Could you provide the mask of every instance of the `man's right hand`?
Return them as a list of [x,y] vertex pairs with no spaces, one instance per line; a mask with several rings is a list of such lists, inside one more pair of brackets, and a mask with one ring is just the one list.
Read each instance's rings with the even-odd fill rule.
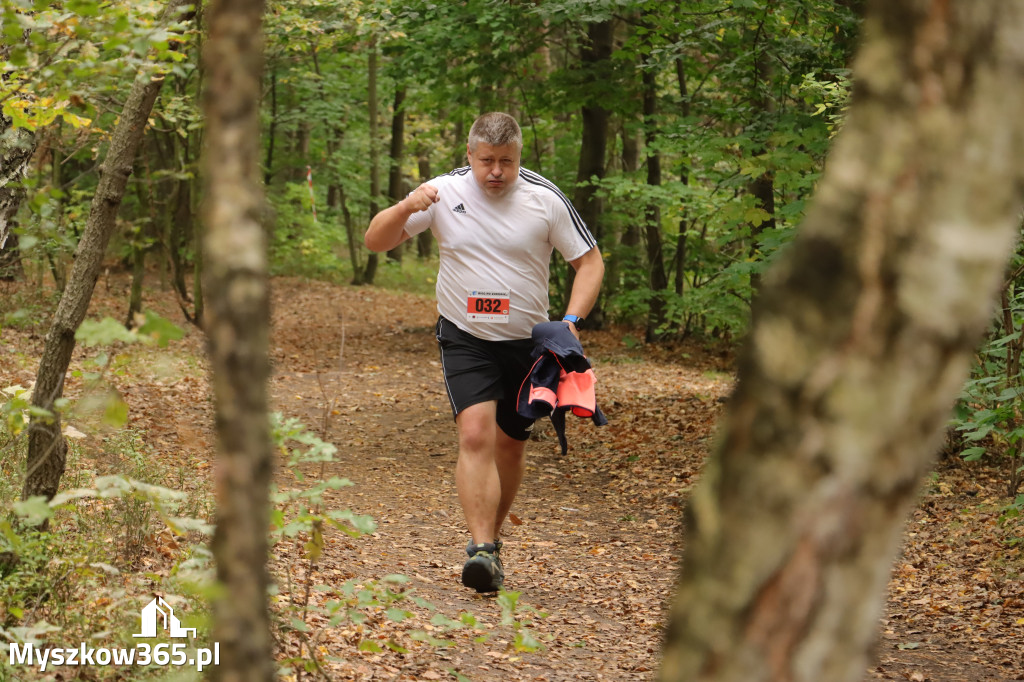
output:
[[390,250],[408,239],[409,235],[404,232],[405,225],[412,215],[418,212],[427,210],[431,205],[439,200],[438,189],[434,186],[427,183],[423,183],[403,200],[388,208],[376,214],[372,219],[364,237],[364,242],[371,251],[380,252]]
[[426,210],[434,203],[439,202],[438,189],[429,183],[423,183],[402,201],[406,204],[406,209],[413,213]]

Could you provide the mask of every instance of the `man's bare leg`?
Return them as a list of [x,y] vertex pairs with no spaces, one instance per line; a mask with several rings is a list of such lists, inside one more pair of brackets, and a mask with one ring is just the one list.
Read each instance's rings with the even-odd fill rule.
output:
[[459,413],[456,419],[459,436],[459,454],[456,469],[456,486],[473,544],[493,542],[497,528],[495,524],[501,500],[501,482],[495,455],[497,427],[495,416],[496,400],[471,405]]
[[498,427],[495,419],[496,401],[474,404],[461,412],[456,419],[459,431],[459,457],[456,469],[456,486],[467,523],[474,544],[488,543],[499,537],[500,530],[520,487],[525,467],[525,441],[519,441],[508,436]]
[[511,508],[522,481],[525,469],[525,453],[526,441],[521,441],[511,438],[498,427],[496,435],[495,460],[500,482],[501,493],[494,525],[494,538],[500,538],[502,526]]

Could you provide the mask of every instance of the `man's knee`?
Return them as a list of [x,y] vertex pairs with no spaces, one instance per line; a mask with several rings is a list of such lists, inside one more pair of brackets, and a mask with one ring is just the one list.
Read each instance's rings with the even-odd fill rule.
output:
[[493,405],[483,403],[471,406],[460,413],[457,420],[459,439],[460,451],[468,453],[488,452],[492,453],[495,445],[496,427]]

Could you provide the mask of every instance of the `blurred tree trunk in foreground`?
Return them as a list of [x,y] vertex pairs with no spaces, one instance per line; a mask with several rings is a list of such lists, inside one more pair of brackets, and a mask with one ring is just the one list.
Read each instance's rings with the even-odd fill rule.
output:
[[208,77],[204,100],[208,136],[203,166],[206,189],[202,213],[206,230],[204,268],[206,299],[206,323],[213,375],[219,448],[216,527],[213,549],[222,591],[214,606],[214,640],[221,644],[222,659],[214,678],[231,682],[261,682],[275,679],[268,611],[267,537],[269,517],[269,484],[272,472],[272,449],[267,412],[269,309],[267,247],[263,226],[264,204],[258,165],[260,153],[259,110],[262,63],[263,0],[217,0],[208,9],[209,37],[203,54]]
[[1005,0],[981,3],[877,0],[869,4],[852,108],[799,236],[765,280],[717,451],[687,507],[685,557],[665,643],[661,680],[851,682],[862,680],[875,638],[892,560],[899,545],[904,522],[968,371],[972,352],[991,319],[995,297],[1016,236],[1024,179],[1024,0]]

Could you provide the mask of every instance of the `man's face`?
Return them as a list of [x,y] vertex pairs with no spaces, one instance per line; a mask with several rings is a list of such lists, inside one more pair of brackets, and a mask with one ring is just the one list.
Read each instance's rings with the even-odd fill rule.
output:
[[520,165],[521,151],[517,145],[513,144],[493,146],[483,142],[478,142],[474,150],[467,145],[467,155],[472,171],[474,179],[487,195],[494,197],[501,197],[510,190],[518,177]]

